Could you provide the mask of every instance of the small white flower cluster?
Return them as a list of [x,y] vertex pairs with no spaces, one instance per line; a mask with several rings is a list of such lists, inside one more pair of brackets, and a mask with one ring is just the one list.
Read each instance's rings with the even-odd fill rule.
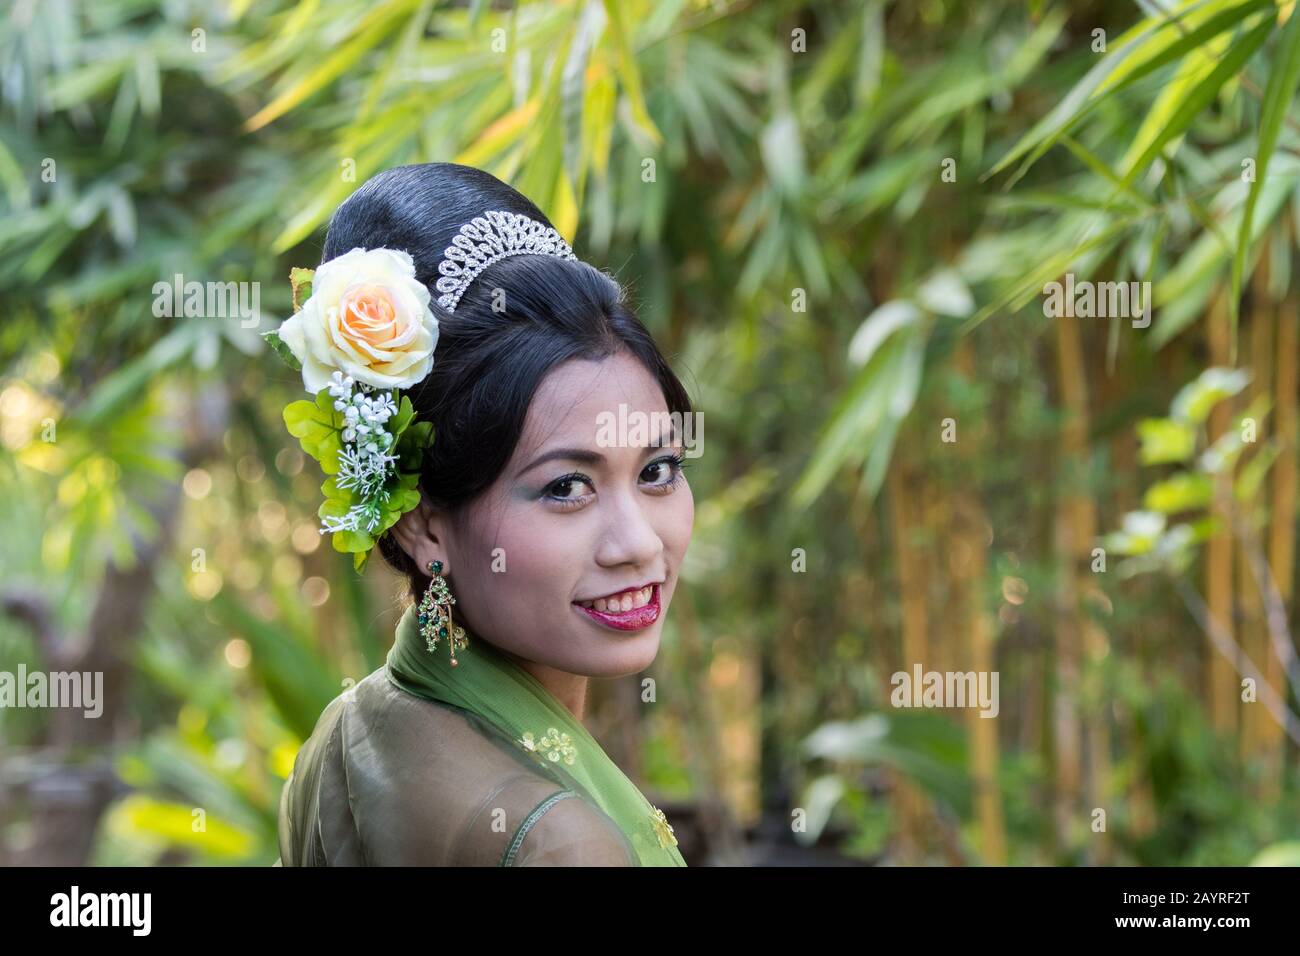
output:
[[399,457],[389,454],[396,439],[384,426],[398,410],[391,391],[373,392],[370,387],[335,370],[327,387],[334,399],[334,408],[344,414],[344,425],[341,436],[344,447],[338,454],[339,470],[334,482],[340,490],[354,490],[362,502],[352,506],[345,516],[324,518],[320,533],[361,530],[372,531],[382,518],[383,505],[389,496],[384,487]]

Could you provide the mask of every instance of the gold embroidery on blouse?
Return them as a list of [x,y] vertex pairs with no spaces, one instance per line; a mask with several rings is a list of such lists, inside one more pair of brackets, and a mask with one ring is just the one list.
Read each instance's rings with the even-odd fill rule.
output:
[[577,755],[577,750],[569,733],[562,733],[552,726],[540,739],[536,739],[532,731],[526,731],[518,742],[525,750],[543,757],[553,762],[563,761],[566,765],[573,765]]
[[664,813],[656,807],[652,816],[651,822],[659,841],[661,847],[666,849],[672,846],[676,846],[678,842],[674,835],[673,828],[668,822]]

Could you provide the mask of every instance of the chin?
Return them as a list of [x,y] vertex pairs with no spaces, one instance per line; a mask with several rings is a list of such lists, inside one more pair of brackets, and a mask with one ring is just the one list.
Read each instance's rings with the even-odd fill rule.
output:
[[579,671],[589,677],[607,679],[619,678],[641,673],[651,665],[657,656],[660,644],[660,626],[656,625],[643,633],[629,635],[609,634],[609,641],[618,643],[595,648]]

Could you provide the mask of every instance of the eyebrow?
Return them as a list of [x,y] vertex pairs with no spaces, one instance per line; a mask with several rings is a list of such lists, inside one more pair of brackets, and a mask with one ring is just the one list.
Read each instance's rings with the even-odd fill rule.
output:
[[[557,448],[540,455],[516,474],[516,478],[522,477],[526,473],[543,464],[557,459],[570,460],[593,466],[601,464],[605,461],[605,456],[598,452],[582,448]],[[665,435],[662,431],[652,443],[642,451],[646,452],[672,446],[675,442],[668,445],[662,444]],[[673,438],[675,434],[675,429],[670,427],[667,432],[667,437]]]

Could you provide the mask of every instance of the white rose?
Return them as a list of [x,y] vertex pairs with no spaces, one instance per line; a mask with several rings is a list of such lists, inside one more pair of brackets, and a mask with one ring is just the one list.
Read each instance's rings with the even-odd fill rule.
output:
[[413,260],[407,252],[397,250],[356,248],[319,266],[312,279],[312,293],[299,311],[283,322],[277,333],[301,364],[305,389],[314,395],[326,386],[334,370],[378,388],[408,388],[429,375],[438,338],[438,324],[429,307],[431,297],[425,285],[416,279]]

